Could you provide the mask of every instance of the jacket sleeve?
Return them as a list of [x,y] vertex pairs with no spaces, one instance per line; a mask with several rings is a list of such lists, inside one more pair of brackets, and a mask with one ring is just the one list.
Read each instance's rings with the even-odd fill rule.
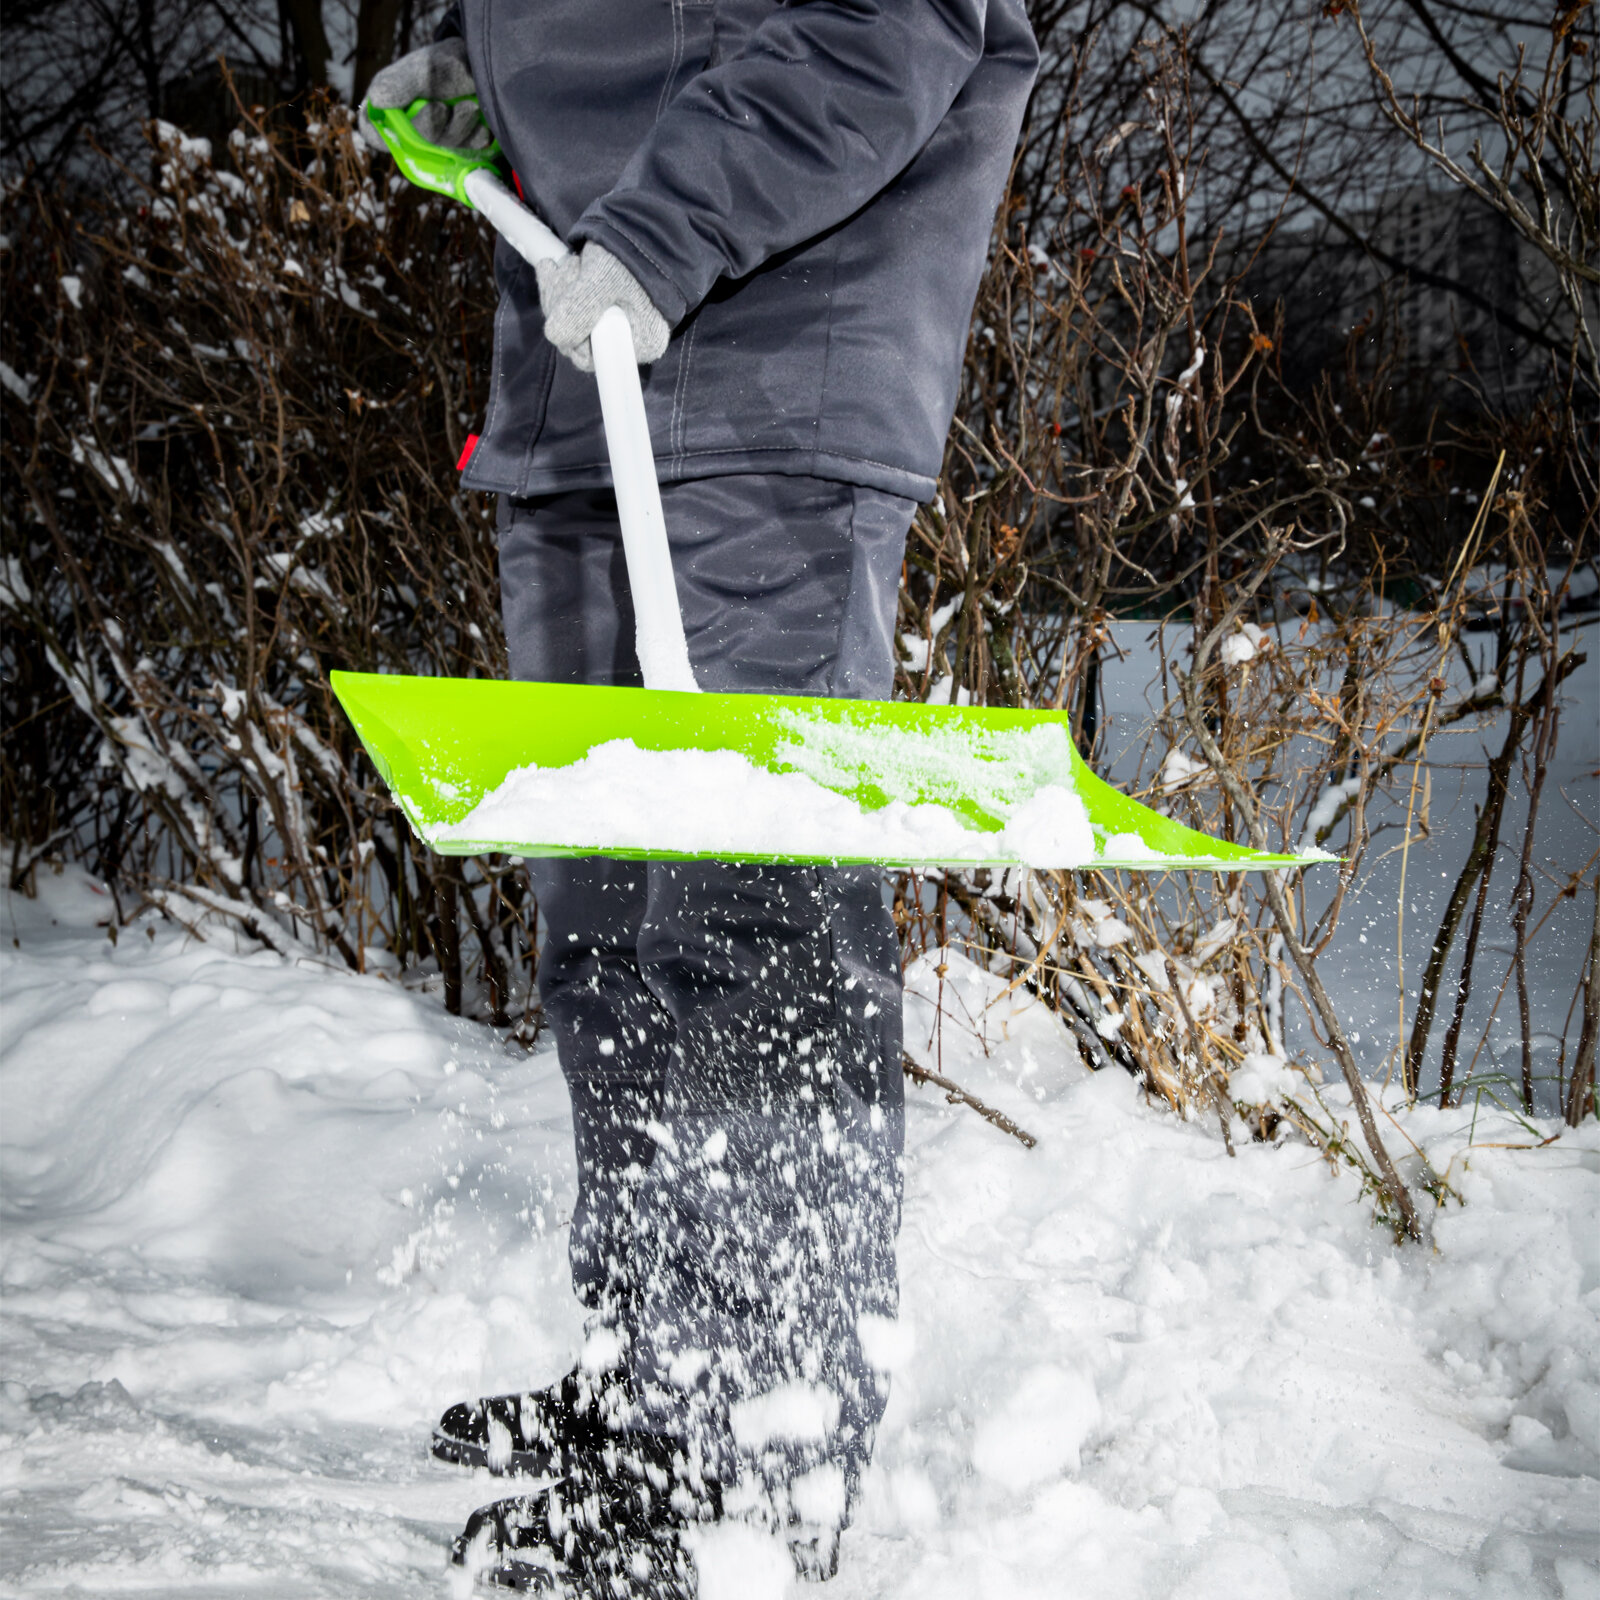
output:
[[699,74],[675,97],[631,158],[615,186],[588,207],[572,230],[573,239],[593,239],[622,260],[674,325],[704,298],[719,277],[741,278],[774,255],[816,236],[847,218],[891,183],[928,142],[983,54],[987,0],[789,0],[766,17],[737,54]]

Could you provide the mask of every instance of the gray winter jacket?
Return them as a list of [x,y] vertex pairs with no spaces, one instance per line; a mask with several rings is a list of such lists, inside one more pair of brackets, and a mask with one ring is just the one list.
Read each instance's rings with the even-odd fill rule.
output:
[[[922,499],[932,494],[957,390],[969,318],[1038,54],[1022,0],[463,0],[444,26],[464,33],[485,113],[530,204],[571,243],[595,239],[630,269],[676,329],[667,354],[645,373],[645,398],[663,479],[766,472],[813,475]],[[527,496],[609,483],[596,387],[544,340],[533,272],[502,245],[491,396],[482,437],[463,475],[467,486]]]

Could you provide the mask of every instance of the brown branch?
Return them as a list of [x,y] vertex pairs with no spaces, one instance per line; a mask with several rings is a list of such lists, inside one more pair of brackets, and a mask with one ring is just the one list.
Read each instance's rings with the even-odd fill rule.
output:
[[1583,986],[1584,1007],[1580,1038],[1565,1114],[1568,1126],[1577,1127],[1593,1107],[1597,1039],[1600,1039],[1600,875],[1595,883],[1595,912],[1587,958],[1587,971]]
[[[1315,967],[1315,953],[1301,943],[1283,888],[1284,871],[1266,871],[1262,875],[1269,905],[1285,946],[1296,966],[1338,1061],[1366,1142],[1375,1162],[1383,1192],[1400,1217],[1406,1236],[1419,1241],[1423,1231],[1411,1198],[1382,1141],[1345,1030]],[[1258,806],[1234,768],[1221,751],[1210,731],[1191,676],[1178,674],[1186,720],[1229,798],[1246,820],[1253,844],[1262,851],[1269,848]]]
[[967,1105],[995,1127],[1017,1139],[1027,1148],[1032,1149],[1037,1145],[1037,1139],[1003,1113],[985,1103],[950,1079],[920,1065],[908,1054],[903,1054],[903,1073],[915,1082],[934,1086],[944,1091],[949,1103]]

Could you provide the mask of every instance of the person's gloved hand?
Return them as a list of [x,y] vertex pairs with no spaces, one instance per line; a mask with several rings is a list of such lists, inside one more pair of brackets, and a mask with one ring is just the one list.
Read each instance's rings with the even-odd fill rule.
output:
[[[419,135],[438,147],[454,149],[482,149],[492,141],[481,116],[464,38],[454,37],[414,50],[375,73],[368,88],[367,102],[379,108],[403,108],[420,98],[433,102],[419,112],[413,124]],[[362,137],[376,152],[385,153],[388,147],[368,116],[364,102],[359,119]]]
[[589,339],[596,322],[611,305],[620,306],[629,319],[637,360],[643,365],[659,359],[667,349],[671,327],[626,266],[592,240],[577,254],[555,261],[541,261],[536,268],[540,302],[544,312],[546,338],[581,370],[593,371]]

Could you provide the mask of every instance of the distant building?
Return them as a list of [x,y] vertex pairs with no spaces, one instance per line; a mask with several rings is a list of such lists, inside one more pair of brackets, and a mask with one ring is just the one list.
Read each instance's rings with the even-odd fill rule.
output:
[[[1552,354],[1533,332],[1566,343],[1572,324],[1553,266],[1501,214],[1458,187],[1442,191],[1419,184],[1388,191],[1377,206],[1349,219],[1371,246],[1354,243],[1324,220],[1278,234],[1261,254],[1246,283],[1259,308],[1281,298],[1285,305],[1284,356],[1286,371],[1309,378],[1341,360],[1351,334],[1360,329],[1361,365],[1369,377],[1377,372],[1420,405],[1451,407],[1453,393],[1465,404],[1464,383],[1496,407],[1524,402],[1550,380]],[[1589,325],[1600,337],[1600,301],[1590,289]]]

